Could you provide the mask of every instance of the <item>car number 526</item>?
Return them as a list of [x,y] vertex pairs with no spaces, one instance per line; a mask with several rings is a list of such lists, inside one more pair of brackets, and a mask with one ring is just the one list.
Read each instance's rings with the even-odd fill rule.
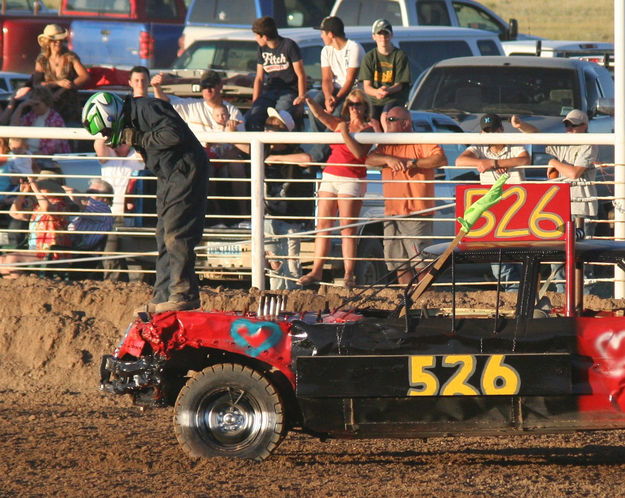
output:
[[[521,384],[520,376],[516,369],[504,363],[505,355],[485,355],[486,362],[480,361],[479,385],[471,385],[470,379],[477,379],[476,370],[478,366],[478,357],[474,355],[445,355],[441,356],[427,355],[409,356],[409,396],[449,396],[510,395],[518,394]],[[445,370],[451,369],[450,376]],[[446,379],[441,386],[441,378]]]

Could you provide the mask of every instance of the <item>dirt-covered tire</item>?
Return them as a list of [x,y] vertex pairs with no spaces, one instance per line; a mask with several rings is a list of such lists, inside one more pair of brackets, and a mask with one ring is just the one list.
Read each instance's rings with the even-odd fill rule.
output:
[[191,377],[180,392],[175,404],[174,417],[174,424],[176,436],[184,451],[192,457],[237,457],[260,461],[268,457],[280,442],[286,430],[285,415],[282,400],[273,385],[262,375],[251,368],[236,364],[227,363],[208,367]]

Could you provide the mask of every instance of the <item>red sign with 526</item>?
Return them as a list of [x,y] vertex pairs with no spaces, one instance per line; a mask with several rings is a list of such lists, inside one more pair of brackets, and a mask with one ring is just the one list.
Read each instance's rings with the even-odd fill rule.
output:
[[[565,222],[571,219],[570,198],[570,186],[565,183],[539,183],[537,184],[524,184],[504,186],[501,200],[489,209],[485,211],[465,237],[465,241],[561,240],[565,239]],[[463,185],[456,187],[456,217],[463,216],[465,209],[488,192],[490,185],[479,186]],[[461,227],[457,223],[457,231]]]

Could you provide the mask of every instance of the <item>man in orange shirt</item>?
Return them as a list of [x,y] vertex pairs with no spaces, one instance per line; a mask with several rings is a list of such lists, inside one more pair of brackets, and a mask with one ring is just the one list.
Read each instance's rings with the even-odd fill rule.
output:
[[[413,258],[428,244],[428,239],[432,234],[432,221],[427,218],[434,215],[434,183],[424,183],[434,181],[434,169],[447,164],[447,159],[440,145],[416,144],[379,145],[367,158],[366,165],[382,169],[383,189],[385,199],[385,216],[390,218],[384,223],[384,253],[389,271],[398,270],[397,281],[403,285],[409,284],[414,275],[414,268],[410,266],[406,267],[406,260]],[[396,106],[389,110],[387,116],[387,133],[408,133],[412,131],[411,113],[403,106]]]

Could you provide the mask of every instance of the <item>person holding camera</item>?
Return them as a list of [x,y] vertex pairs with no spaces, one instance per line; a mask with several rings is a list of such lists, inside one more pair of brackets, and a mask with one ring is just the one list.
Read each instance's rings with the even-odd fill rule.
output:
[[12,263],[35,262],[48,258],[56,260],[69,255],[60,252],[50,253],[51,246],[71,246],[70,236],[66,233],[69,221],[66,213],[70,211],[65,200],[65,193],[61,185],[50,179],[41,179],[37,181],[30,176],[20,181],[19,195],[11,206],[9,215],[14,219],[28,222],[27,247],[28,251],[8,253],[0,256],[0,273],[3,278],[17,278],[20,273],[15,267],[11,268]]

